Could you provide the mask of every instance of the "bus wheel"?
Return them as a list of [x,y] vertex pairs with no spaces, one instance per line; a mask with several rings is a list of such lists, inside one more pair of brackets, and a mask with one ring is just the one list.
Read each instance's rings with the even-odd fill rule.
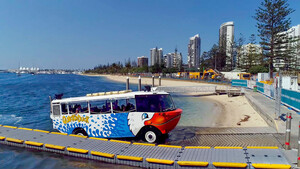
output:
[[77,128],[73,130],[72,134],[83,136],[87,136],[87,134],[85,130],[81,128]]
[[160,131],[153,129],[149,129],[145,131],[144,134],[144,140],[150,143],[158,142],[160,139],[161,134]]

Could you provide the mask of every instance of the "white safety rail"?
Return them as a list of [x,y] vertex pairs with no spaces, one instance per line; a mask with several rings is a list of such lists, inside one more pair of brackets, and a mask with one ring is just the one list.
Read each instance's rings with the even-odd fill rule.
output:
[[201,86],[180,86],[174,87],[160,86],[152,88],[153,91],[164,91],[170,93],[215,93],[216,91],[217,86],[215,85],[205,85]]
[[218,86],[217,86],[216,90],[229,90],[227,91],[234,90],[241,90],[241,88],[240,87],[236,87],[228,86],[220,85]]

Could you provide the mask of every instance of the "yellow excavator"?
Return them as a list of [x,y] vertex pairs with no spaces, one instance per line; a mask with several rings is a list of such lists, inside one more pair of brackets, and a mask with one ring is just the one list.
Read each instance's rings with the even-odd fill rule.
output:
[[204,69],[203,75],[201,79],[203,80],[208,79],[221,79],[222,77],[222,75],[219,71],[211,69],[206,69],[205,71]]
[[239,75],[239,79],[244,80],[251,80],[251,73],[240,73]]

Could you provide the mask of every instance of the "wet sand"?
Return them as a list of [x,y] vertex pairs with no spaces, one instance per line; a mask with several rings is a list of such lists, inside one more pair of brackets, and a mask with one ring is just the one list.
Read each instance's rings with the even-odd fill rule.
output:
[[[219,112],[214,115],[214,121],[206,127],[267,127],[267,124],[261,117],[253,108],[244,96],[229,97],[226,95],[215,95],[208,93],[203,94],[205,95],[197,95],[203,99],[208,100],[214,103],[215,110],[211,110]],[[210,85],[216,85],[214,84],[195,82],[185,81],[169,79],[162,79],[162,86],[181,86]],[[108,75],[87,75],[90,76],[101,76],[113,81],[125,83],[127,78],[126,76]],[[152,85],[152,79],[143,77],[142,80],[142,85]],[[138,77],[130,77],[130,83],[134,84],[138,84]],[[158,79],[155,79],[155,84],[158,84]]]
[[255,111],[244,96],[228,97],[227,95],[223,95],[215,96],[217,95],[213,95],[209,96],[202,96],[203,98],[210,99],[217,104],[217,106],[221,109],[221,113],[220,113],[218,118],[216,121],[216,126],[221,127],[268,127],[267,123],[263,120],[259,114]]

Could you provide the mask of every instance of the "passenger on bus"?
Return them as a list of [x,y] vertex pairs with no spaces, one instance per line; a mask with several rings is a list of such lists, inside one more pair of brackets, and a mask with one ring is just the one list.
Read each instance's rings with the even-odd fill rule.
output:
[[81,111],[81,105],[77,105],[76,112],[76,113],[80,113]]
[[123,105],[122,104],[121,109],[124,113],[126,110],[126,109],[125,105]]
[[103,105],[101,111],[102,112],[106,112],[107,110],[106,111],[106,107],[107,106]]

